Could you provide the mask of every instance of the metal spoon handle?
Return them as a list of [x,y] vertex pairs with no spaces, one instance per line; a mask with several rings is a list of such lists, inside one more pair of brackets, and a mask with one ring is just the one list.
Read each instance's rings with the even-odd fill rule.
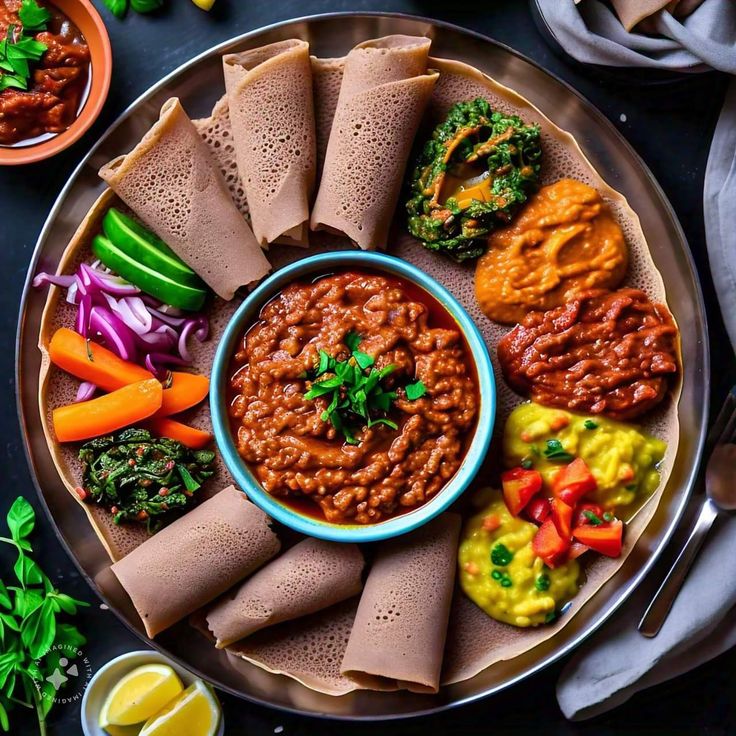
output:
[[694,560],[718,513],[718,507],[707,497],[703,503],[691,533],[681,551],[652,600],[638,626],[639,633],[647,637],[655,637],[659,632],[676,598]]

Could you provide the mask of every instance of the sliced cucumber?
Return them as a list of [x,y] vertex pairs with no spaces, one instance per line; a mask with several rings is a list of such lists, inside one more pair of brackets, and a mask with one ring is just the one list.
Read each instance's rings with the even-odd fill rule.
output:
[[205,284],[189,266],[177,256],[165,242],[127,215],[112,207],[108,211],[103,219],[102,227],[105,235],[110,242],[134,260],[176,282],[200,289],[206,289]]
[[92,247],[93,254],[106,266],[123,278],[136,286],[146,293],[171,306],[191,311],[196,311],[201,309],[207,295],[206,290],[182,284],[177,282],[132,258],[108,239],[98,234],[93,240]]

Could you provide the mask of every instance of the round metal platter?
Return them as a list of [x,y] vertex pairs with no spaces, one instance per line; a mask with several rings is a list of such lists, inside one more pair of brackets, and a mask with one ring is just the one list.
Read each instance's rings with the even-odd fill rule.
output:
[[248,33],[216,47],[188,62],[141,96],[106,133],[75,172],[57,200],[42,231],[28,273],[20,311],[17,344],[18,409],[29,463],[40,497],[61,540],[91,586],[127,626],[150,644],[126,595],[110,596],[103,592],[111,563],[78,505],[69,496],[57,474],[42,434],[37,399],[40,356],[37,346],[39,323],[47,293],[30,289],[30,279],[37,269],[54,270],[69,239],[104,186],[96,174],[101,165],[134,147],[156,119],[163,101],[177,95],[192,118],[207,116],[223,89],[220,54],[296,37],[309,41],[313,55],[324,57],[342,56],[359,41],[396,33],[425,35],[433,39],[432,54],[470,63],[527,98],[557,124],[574,135],[593,164],[610,185],[625,195],[638,214],[654,258],[667,288],[671,308],[680,327],[684,368],[682,393],[679,404],[680,433],[678,454],[664,497],[654,518],[621,569],[562,631],[547,642],[510,661],[498,663],[469,680],[442,689],[437,696],[360,691],[338,698],[313,692],[293,680],[232,659],[192,632],[186,621],[167,631],[152,645],[222,689],[255,702],[303,714],[355,720],[397,718],[442,710],[493,694],[521,680],[569,652],[612,614],[644,577],[679,521],[694,481],[705,432],[709,387],[709,357],[705,311],[697,276],[684,235],[667,200],[648,169],[610,123],[574,90],[513,50],[484,37],[453,26],[415,17],[384,14],[331,14],[286,22]]

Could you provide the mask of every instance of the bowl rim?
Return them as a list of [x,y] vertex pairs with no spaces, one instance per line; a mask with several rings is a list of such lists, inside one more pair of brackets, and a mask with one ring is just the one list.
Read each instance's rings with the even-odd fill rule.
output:
[[[248,295],[229,320],[216,351],[212,368],[209,397],[211,418],[216,445],[236,483],[249,499],[277,522],[311,537],[340,542],[374,542],[405,534],[423,525],[443,512],[467,490],[483,464],[491,443],[496,411],[496,389],[494,372],[488,349],[475,323],[457,299],[440,283],[411,263],[383,253],[360,251],[329,251],[297,260],[273,273]],[[424,289],[444,307],[462,330],[475,363],[480,407],[472,440],[458,470],[434,497],[412,511],[369,525],[341,525],[306,516],[295,511],[272,496],[257,482],[237,451],[231,432],[225,404],[225,382],[236,342],[264,305],[294,279],[321,270],[346,268],[363,267],[405,278]]]
[[[91,54],[90,65],[90,88],[88,96],[78,116],[67,129],[49,139],[36,144],[18,148],[5,146],[0,146],[0,166],[14,166],[37,163],[52,157],[74,144],[85,134],[98,118],[108,97],[111,81],[113,60],[111,43],[105,23],[97,10],[90,0],[74,0],[74,5],[78,7],[80,12],[88,16],[98,35],[99,43],[99,53],[94,54],[93,47],[86,35]],[[100,75],[101,85],[97,94],[93,94],[95,73]],[[57,0],[48,0],[53,6],[58,7]]]

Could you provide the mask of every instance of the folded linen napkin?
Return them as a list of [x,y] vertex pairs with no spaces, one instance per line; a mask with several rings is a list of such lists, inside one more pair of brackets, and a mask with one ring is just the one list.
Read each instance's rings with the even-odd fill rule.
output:
[[[661,581],[663,570],[656,567],[635,595],[607,625],[580,648],[559,679],[557,694],[560,706],[567,717],[576,720],[592,717],[623,703],[636,692],[686,672],[736,645],[736,518],[721,520],[710,534],[659,635],[649,640],[638,633],[637,624]],[[553,35],[568,54],[584,63],[622,67],[646,67],[685,72],[698,72],[716,69],[736,75],[736,5],[730,0],[680,0],[678,6],[658,0],[612,0],[615,12],[599,0],[535,0]],[[736,346],[736,196],[736,78],[731,84],[716,128],[707,163],[703,201],[709,261],[724,320],[732,342]],[[681,529],[670,544],[673,549],[683,542],[689,529]]]

